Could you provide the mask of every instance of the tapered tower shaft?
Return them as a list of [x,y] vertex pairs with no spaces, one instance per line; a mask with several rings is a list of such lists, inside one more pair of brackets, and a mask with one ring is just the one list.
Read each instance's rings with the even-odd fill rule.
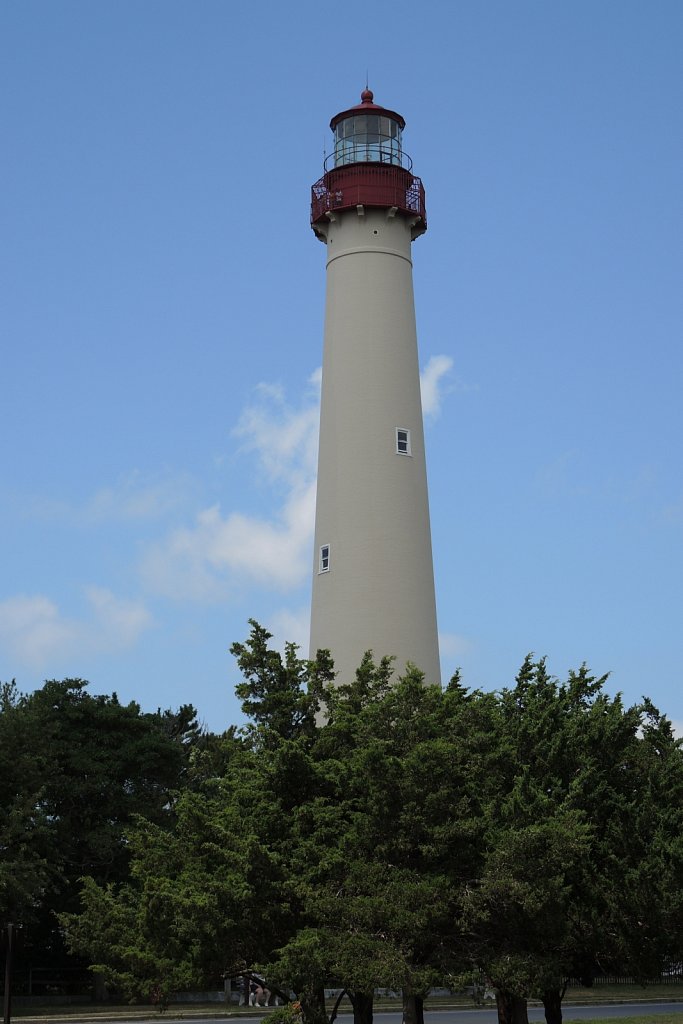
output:
[[327,283],[311,626],[311,656],[319,648],[331,649],[340,684],[351,679],[365,651],[396,656],[396,672],[400,674],[409,660],[425,672],[427,682],[440,683],[440,674],[424,442],[412,278],[411,241],[425,230],[424,191],[408,167],[401,146],[402,117],[375,105],[367,90],[360,105],[332,119],[336,142],[334,165],[314,187],[312,225],[327,247]]

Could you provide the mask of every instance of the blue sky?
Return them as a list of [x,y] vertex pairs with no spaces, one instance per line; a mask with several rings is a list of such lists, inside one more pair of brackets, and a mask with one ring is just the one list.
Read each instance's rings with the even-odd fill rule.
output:
[[2,388],[0,540],[0,676],[30,691],[46,678],[85,677],[93,688],[154,709],[192,701],[206,725],[218,730],[239,719],[230,644],[245,637],[250,616],[284,639],[307,643],[318,389],[324,310],[325,252],[308,227],[309,187],[320,173],[330,116],[358,101],[367,70],[376,100],[406,117],[404,144],[426,186],[429,232],[414,245],[416,301],[425,404],[438,615],[445,676],[460,664],[466,683],[490,690],[510,684],[527,651],[547,655],[550,671],[561,677],[584,660],[630,703],[645,694],[682,724],[683,436],[682,5],[677,1],[436,0],[348,3],[337,9],[311,2],[239,4],[222,0],[6,0],[0,9]]

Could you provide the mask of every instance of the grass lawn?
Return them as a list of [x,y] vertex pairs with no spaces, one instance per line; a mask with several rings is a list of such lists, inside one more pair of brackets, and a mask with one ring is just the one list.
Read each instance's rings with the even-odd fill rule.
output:
[[590,1003],[645,1001],[650,1002],[676,1000],[683,1000],[683,984],[654,984],[645,986],[621,984],[623,985],[602,985],[589,988],[583,987],[576,987],[568,988],[563,1001],[564,1007],[573,1003],[592,1004]]

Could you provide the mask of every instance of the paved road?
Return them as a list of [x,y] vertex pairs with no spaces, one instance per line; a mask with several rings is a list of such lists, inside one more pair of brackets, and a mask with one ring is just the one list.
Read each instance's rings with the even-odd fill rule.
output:
[[[604,1004],[589,1006],[566,1006],[563,1011],[565,1021],[575,1021],[635,1016],[675,1012],[681,1015],[681,1024],[683,1024],[683,1002],[660,1002],[642,1003],[632,1003]],[[497,1015],[495,1009],[472,1009],[454,1010],[437,1010],[425,1012],[425,1024],[497,1024]],[[376,1024],[401,1024],[401,1013],[397,1011],[375,1013]],[[529,1022],[544,1021],[543,1006],[528,1008]],[[245,1017],[239,1018],[231,1017],[232,1021],[243,1021],[247,1024],[262,1024],[268,1017]],[[187,1020],[193,1024],[216,1024],[217,1017],[210,1018],[192,1017]],[[338,1024],[353,1024],[353,1016],[349,1014],[340,1014],[337,1018]],[[128,1021],[118,1018],[116,1024],[141,1024],[140,1019]],[[103,1024],[95,1017],[90,1023],[79,1017],[80,1024]]]
[[[663,1003],[616,1004],[604,1004],[593,1006],[569,1006],[564,1008],[563,1015],[565,1021],[628,1016],[674,1012],[680,1012],[683,1022],[683,1003]],[[497,1024],[497,1014],[495,1009],[483,1009],[445,1010],[425,1011],[425,1024]],[[393,1011],[385,1013],[376,1013],[375,1017],[379,1024],[401,1024],[402,1013]],[[529,1021],[544,1021],[544,1011],[542,1006],[528,1008]],[[353,1024],[353,1015],[341,1014],[336,1019],[342,1024]]]

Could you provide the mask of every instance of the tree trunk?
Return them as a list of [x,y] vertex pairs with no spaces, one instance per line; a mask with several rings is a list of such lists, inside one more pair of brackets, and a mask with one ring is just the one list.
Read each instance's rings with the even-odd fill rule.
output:
[[342,989],[337,996],[328,1020],[328,1024],[334,1024],[338,1014],[339,1007],[343,999],[344,999],[347,995],[353,1006],[353,995],[345,989]]
[[325,1002],[325,995],[323,986],[316,986],[315,988],[299,993],[299,999],[301,1003],[302,1011],[303,1024],[328,1024]]
[[373,1001],[374,997],[373,993],[355,992],[348,994],[352,1003],[353,1009],[353,1018],[354,1024],[373,1024]]
[[562,1000],[563,992],[558,989],[547,989],[542,992],[542,997],[545,1013],[545,1017],[547,1024],[562,1024]]
[[496,1000],[499,1024],[528,1024],[527,1005],[527,1000],[506,990],[496,989]]
[[93,972],[92,990],[93,1002],[103,1002],[107,1001],[109,995],[104,976],[101,972]]
[[422,996],[414,993],[409,993],[404,990],[403,995],[403,1013],[402,1024],[424,1024],[424,1000]]

